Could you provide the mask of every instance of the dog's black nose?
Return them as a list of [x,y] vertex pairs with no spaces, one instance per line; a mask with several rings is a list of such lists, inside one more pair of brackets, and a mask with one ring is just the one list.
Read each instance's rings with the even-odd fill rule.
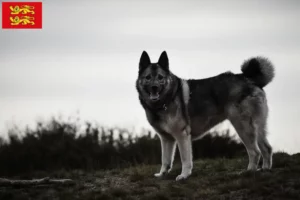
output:
[[151,88],[153,92],[157,92],[158,90],[158,86],[152,86]]

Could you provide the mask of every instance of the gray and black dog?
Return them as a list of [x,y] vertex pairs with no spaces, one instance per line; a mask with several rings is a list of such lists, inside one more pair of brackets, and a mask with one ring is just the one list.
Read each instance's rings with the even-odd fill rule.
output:
[[160,177],[171,170],[174,157],[175,149],[177,143],[179,149],[182,165],[182,170],[181,174],[177,176],[176,180],[186,179],[192,172],[193,165],[191,144],[193,140],[200,138],[211,128],[224,120],[228,119],[236,130],[247,150],[249,158],[249,162],[247,170],[256,170],[261,154],[263,158],[263,169],[270,169],[272,166],[272,148],[266,137],[267,133],[267,123],[268,107],[265,93],[263,89],[274,78],[274,67],[268,59],[261,57],[256,57],[246,60],[241,67],[242,73],[238,74],[227,72],[210,78],[195,80],[183,80],[172,73],[169,69],[169,61],[166,51],[162,53],[157,63],[151,63],[148,54],[144,51],[141,56],[139,66],[138,78],[136,82],[136,86],[141,104],[145,110],[148,121],[158,134],[161,141],[162,157],[162,165],[159,173],[155,174],[156,177]]

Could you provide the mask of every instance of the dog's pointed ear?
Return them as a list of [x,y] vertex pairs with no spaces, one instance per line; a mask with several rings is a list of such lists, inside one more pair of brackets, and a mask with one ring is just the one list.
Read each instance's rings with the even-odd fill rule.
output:
[[143,51],[143,52],[140,59],[139,66],[139,73],[140,73],[151,64],[151,61],[147,52],[145,51]]
[[169,61],[168,56],[166,52],[167,51],[163,51],[161,55],[160,56],[158,63],[164,70],[169,71]]

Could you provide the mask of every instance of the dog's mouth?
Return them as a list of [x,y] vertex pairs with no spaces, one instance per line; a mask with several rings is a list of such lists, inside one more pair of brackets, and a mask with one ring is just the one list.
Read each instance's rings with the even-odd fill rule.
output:
[[150,94],[150,100],[154,102],[158,101],[160,96],[158,92],[153,93],[152,91]]

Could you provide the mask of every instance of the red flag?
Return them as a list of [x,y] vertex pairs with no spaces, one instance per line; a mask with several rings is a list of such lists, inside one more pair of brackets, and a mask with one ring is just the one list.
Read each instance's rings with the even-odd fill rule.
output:
[[42,2],[2,2],[2,28],[5,29],[41,29],[42,27]]

